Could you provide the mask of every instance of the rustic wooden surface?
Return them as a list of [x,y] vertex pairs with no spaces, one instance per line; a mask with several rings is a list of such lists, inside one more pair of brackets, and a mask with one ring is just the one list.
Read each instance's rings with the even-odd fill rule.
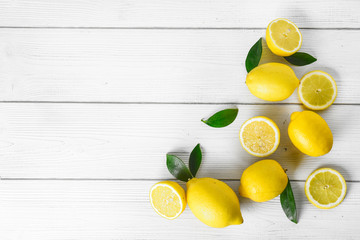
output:
[[[359,76],[360,0],[279,1],[158,0],[64,0],[60,1],[0,0],[0,240],[6,240],[143,239],[357,239],[360,234],[357,224],[360,220],[360,148],[360,85]],[[214,177],[224,180],[237,192],[241,173],[249,165],[259,159],[248,154],[242,149],[238,140],[238,129],[246,119],[258,115],[270,117],[279,125],[281,132],[280,148],[270,157],[277,160],[285,167],[292,182],[299,212],[299,224],[295,225],[285,218],[277,198],[265,203],[255,203],[240,197],[244,224],[223,229],[209,228],[196,219],[188,208],[178,219],[171,221],[163,219],[152,210],[148,198],[149,188],[158,181],[172,178],[165,167],[165,154],[172,151],[185,158],[197,143],[201,143],[204,151],[204,160],[198,177]],[[302,50],[317,57],[318,61],[310,66],[293,68],[299,78],[308,71],[319,69],[330,73],[338,83],[338,96],[334,105],[327,110],[319,112],[327,121],[334,134],[334,147],[328,155],[318,158],[303,156],[290,142],[286,132],[290,114],[303,109],[295,92],[289,99],[280,103],[265,102],[252,96],[246,87],[244,62],[248,49],[264,34],[268,22],[277,17],[285,17],[294,21],[301,29],[304,39]],[[306,178],[313,170],[326,166],[339,170],[348,182],[348,193],[343,203],[333,210],[320,210],[311,205],[306,198],[303,189]],[[218,110],[232,106],[239,107],[239,116],[233,124],[223,129],[213,129],[200,122],[200,118],[207,117]],[[283,60],[272,55],[264,44],[262,63]]]

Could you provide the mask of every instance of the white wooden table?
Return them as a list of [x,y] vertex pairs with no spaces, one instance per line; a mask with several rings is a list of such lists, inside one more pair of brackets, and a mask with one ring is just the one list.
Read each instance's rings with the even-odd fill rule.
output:
[[[297,1],[279,0],[268,1],[212,0],[63,0],[59,1],[39,0],[0,0],[0,239],[68,240],[73,239],[95,240],[144,239],[306,239],[359,239],[360,203],[360,66],[360,0]],[[265,203],[255,203],[240,197],[244,224],[223,229],[212,229],[198,221],[188,208],[177,220],[169,221],[158,216],[151,207],[148,198],[149,188],[158,181],[172,178],[165,165],[165,153],[174,152],[185,157],[197,143],[201,143],[204,151],[204,161],[197,176],[223,179],[237,192],[241,173],[249,165],[259,159],[248,154],[241,148],[237,134],[243,121],[255,115],[263,115],[274,119],[281,129],[281,145],[272,157],[286,167],[294,189],[299,215],[299,224],[295,225],[287,220],[281,209],[278,198]],[[330,154],[319,158],[308,157],[299,153],[289,141],[286,131],[291,112],[303,109],[295,94],[280,104],[270,104],[252,96],[244,83],[246,74],[244,63],[247,52],[260,36],[264,36],[267,23],[278,17],[290,18],[300,27],[304,38],[302,50],[318,57],[317,63],[304,67],[293,67],[298,77],[311,70],[320,69],[329,72],[338,82],[338,96],[333,107],[319,113],[327,120],[334,134],[334,147]],[[343,203],[333,210],[319,210],[309,203],[303,191],[305,178],[314,170],[322,166],[333,167],[341,172],[347,181],[349,191]],[[200,119],[226,107],[236,105],[239,109],[239,116],[233,124],[223,129],[213,129],[200,122]],[[281,61],[272,57],[265,48],[262,62]]]

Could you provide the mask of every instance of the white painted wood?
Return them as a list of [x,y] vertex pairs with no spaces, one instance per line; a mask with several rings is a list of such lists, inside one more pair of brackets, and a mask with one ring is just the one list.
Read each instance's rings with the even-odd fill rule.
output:
[[72,0],[52,1],[40,0],[36,1],[30,0],[19,0],[15,1],[5,0],[0,2],[0,26],[75,27],[195,27],[246,27],[265,28],[271,20],[280,17],[284,17],[294,20],[300,27],[317,28],[360,28],[360,17],[359,12],[360,2],[356,0],[345,0],[340,2],[336,0],[305,1],[297,0],[290,1],[282,0],[265,1],[261,0],[246,1],[236,0],[217,1],[213,0],[185,0],[181,1],[171,0],[129,0]]
[[[358,225],[360,218],[359,212],[360,190],[360,183],[348,183],[348,193],[343,203],[334,209],[328,210],[320,210],[309,203],[303,191],[304,182],[292,182],[299,215],[299,222],[296,226],[288,220],[283,213],[278,198],[264,203],[256,203],[240,197],[241,212],[245,221],[242,225],[232,226],[222,229],[217,229],[208,227],[195,218],[188,207],[178,219],[171,221],[158,216],[150,205],[148,198],[148,192],[150,188],[156,181],[0,181],[1,239],[6,240],[24,239],[29,240],[59,240],[82,239],[91,240],[106,239],[170,239],[205,239],[288,239],[291,235],[291,239],[356,239],[360,233]],[[227,182],[237,193],[238,181]]]
[[[246,73],[244,62],[249,49],[266,32],[262,30],[109,30],[97,29],[93,30],[65,29],[0,29],[0,101],[52,101],[145,102],[230,103],[265,103],[252,95],[245,84]],[[297,75],[300,79],[309,70],[320,69],[328,72],[337,80],[339,94],[335,103],[360,103],[360,83],[358,79],[360,72],[355,56],[360,55],[360,49],[354,39],[360,39],[360,31],[348,30],[303,30],[304,42],[302,50],[310,53],[318,58],[318,62],[304,67],[294,67]],[[281,61],[265,48],[262,62]],[[299,103],[296,93],[284,102]]]
[[250,155],[244,151],[238,139],[238,132],[242,123],[251,117],[261,115],[269,117],[277,123],[281,131],[281,142],[279,148],[270,158],[276,159],[287,169],[290,179],[305,180],[312,171],[322,166],[333,167],[341,172],[347,180],[360,181],[360,172],[358,148],[360,144],[360,131],[358,114],[360,110],[360,105],[332,106],[327,110],[320,113],[328,123],[334,135],[334,147],[329,154],[317,158],[304,156],[290,143],[287,133],[287,127],[291,113],[303,109],[297,105],[239,105],[239,115],[235,122],[226,128],[218,129],[211,128],[200,121],[203,117],[207,117],[219,110],[230,106],[222,105],[122,104],[17,104],[2,103],[0,107],[0,174],[1,178],[105,178],[128,179],[167,179],[173,177],[167,172],[165,153],[170,152],[177,152],[187,161],[188,154],[197,143],[201,143],[204,151],[204,160],[199,172],[200,177],[214,177],[224,179],[239,179],[243,170],[253,162],[261,159]]

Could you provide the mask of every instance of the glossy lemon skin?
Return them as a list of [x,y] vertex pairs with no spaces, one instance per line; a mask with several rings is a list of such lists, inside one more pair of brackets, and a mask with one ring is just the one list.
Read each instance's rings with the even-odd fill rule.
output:
[[292,142],[301,152],[310,156],[317,157],[327,154],[332,149],[333,143],[333,136],[331,131],[327,123],[321,116],[316,113],[312,111],[304,111],[302,112],[296,112],[292,113],[290,123],[288,127],[288,134]]
[[222,228],[231,225],[243,224],[243,219],[240,210],[240,204],[237,196],[233,190],[225,183],[216,179],[210,178],[194,178],[187,182],[187,202],[190,209],[197,218],[208,226],[216,228]]
[[284,170],[278,162],[270,159],[266,159],[257,162],[249,166],[243,173],[241,177],[240,182],[239,192],[242,197],[248,198],[256,202],[263,202],[268,201],[276,197],[283,192],[288,182],[288,178]]
[[286,99],[291,96],[294,91],[299,85],[299,80],[296,76],[293,70],[288,66],[284,64],[278,63],[267,63],[259,66],[255,68],[249,72],[246,78],[246,83],[251,93],[257,97],[264,100],[269,101],[281,101]]

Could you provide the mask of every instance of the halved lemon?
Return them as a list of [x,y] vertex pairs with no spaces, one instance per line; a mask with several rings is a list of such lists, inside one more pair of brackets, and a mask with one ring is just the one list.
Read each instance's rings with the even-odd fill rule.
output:
[[254,156],[261,157],[265,157],[270,155],[275,152],[280,142],[280,131],[278,127],[275,122],[268,118],[261,116],[257,116],[259,117],[254,117],[246,121],[241,127],[239,135],[240,141],[244,149],[250,154]]
[[329,168],[320,168],[311,173],[307,179],[305,183],[305,193],[309,201],[315,206],[322,209],[328,209],[333,208],[339,205],[343,200],[346,194],[347,187],[344,179],[342,175],[337,171],[333,169]]
[[287,19],[283,18],[279,18],[270,22],[266,30],[266,41],[269,48],[274,54],[281,56],[289,56],[297,52],[300,48],[302,44],[302,35],[300,31],[296,25],[292,22]]
[[185,191],[178,183],[170,181],[162,181],[153,185],[150,191],[150,200],[151,204],[154,209],[159,215],[163,217],[171,220],[176,218],[185,210],[186,204]]
[[325,72],[319,70],[315,70],[308,73],[304,75],[300,81],[300,84],[298,90],[298,94],[301,102],[308,108],[314,110],[322,110],[327,108],[334,102],[337,95],[337,88],[336,83],[332,76]]

